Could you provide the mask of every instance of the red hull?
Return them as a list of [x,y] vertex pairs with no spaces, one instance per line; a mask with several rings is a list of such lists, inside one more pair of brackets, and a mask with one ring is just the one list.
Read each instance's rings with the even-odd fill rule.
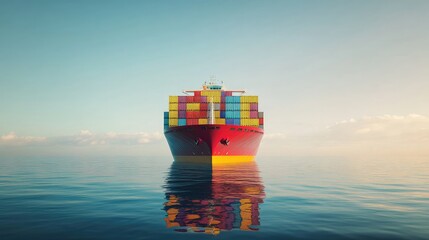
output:
[[239,156],[254,157],[257,153],[264,131],[258,127],[227,125],[196,125],[173,127],[168,129],[164,132],[172,153],[175,158],[182,157],[186,158],[187,157],[198,156],[202,157],[225,156]]

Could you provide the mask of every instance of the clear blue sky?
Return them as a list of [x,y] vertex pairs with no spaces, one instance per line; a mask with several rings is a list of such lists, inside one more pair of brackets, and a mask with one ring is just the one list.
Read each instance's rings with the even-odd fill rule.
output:
[[303,133],[322,128],[345,119],[391,114],[400,115],[416,114],[429,115],[429,26],[429,1],[421,1],[225,1],[10,1],[0,0],[0,135],[13,131],[20,135],[49,137],[74,134],[84,129],[99,133],[110,132],[162,132],[162,114],[167,108],[168,95],[178,95],[182,89],[198,88],[213,73],[230,88],[246,88],[250,93],[260,95],[261,109],[266,112],[266,133]]

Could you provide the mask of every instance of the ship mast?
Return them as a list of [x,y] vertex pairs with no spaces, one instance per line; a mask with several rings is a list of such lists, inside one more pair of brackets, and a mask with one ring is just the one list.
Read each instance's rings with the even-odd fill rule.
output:
[[214,108],[213,97],[211,97],[210,100],[209,105],[209,109],[208,124],[215,124]]

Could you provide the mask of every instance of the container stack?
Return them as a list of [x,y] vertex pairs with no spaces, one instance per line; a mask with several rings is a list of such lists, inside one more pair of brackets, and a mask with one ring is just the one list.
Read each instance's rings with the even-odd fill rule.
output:
[[215,120],[215,124],[245,126],[251,126],[263,128],[263,112],[258,112],[258,96],[233,96],[233,91],[213,90],[203,90],[199,91],[194,91],[194,96],[169,96],[169,112],[164,112],[164,128],[166,129],[177,126],[197,125],[208,124],[211,101],[213,104]]

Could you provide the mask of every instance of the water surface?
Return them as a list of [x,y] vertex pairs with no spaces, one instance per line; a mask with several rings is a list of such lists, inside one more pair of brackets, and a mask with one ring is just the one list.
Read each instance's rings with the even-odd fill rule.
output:
[[174,163],[170,157],[66,158],[0,158],[0,239],[223,239],[425,239],[429,239],[429,159],[400,159],[292,158],[277,158],[259,157],[255,163],[212,166]]

